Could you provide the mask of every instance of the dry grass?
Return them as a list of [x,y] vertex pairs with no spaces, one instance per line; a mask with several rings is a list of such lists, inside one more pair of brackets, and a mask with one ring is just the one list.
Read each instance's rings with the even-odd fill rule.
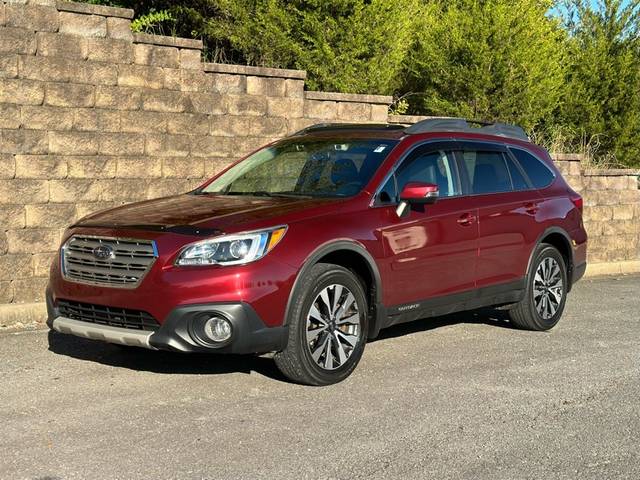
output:
[[581,163],[585,168],[598,169],[623,168],[630,168],[619,162],[614,154],[610,152],[604,152],[601,144],[601,140],[602,135],[595,135],[588,137],[583,134],[577,142],[574,135],[569,133],[561,129],[556,129],[551,132],[531,132],[530,137],[533,142],[542,146],[554,154],[564,154],[569,153],[581,155]]

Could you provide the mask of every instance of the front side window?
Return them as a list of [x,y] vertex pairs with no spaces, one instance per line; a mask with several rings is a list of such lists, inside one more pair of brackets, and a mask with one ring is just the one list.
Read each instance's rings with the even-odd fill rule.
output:
[[461,192],[455,168],[455,162],[453,154],[447,151],[440,150],[425,152],[418,151],[407,158],[382,188],[378,197],[380,202],[384,203],[396,201],[399,194],[407,183],[412,182],[432,183],[438,185],[440,197],[452,197],[460,194]]
[[553,181],[555,177],[554,173],[541,161],[531,154],[523,150],[512,147],[511,151],[518,161],[528,176],[535,187],[539,189],[549,186]]
[[345,197],[355,195],[361,191],[396,144],[395,140],[330,139],[287,139],[275,145],[262,149],[229,169],[204,188],[194,193],[199,194],[213,193],[231,195],[290,195],[332,197]]
[[471,187],[472,194],[488,194],[493,193],[508,192],[512,190],[512,185],[510,176],[504,156],[501,152],[485,151],[463,151],[463,164],[466,169]]

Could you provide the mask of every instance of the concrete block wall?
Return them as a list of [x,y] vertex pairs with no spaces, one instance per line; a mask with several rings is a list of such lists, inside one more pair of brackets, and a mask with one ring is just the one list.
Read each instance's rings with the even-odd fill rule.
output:
[[[132,10],[49,0],[0,1],[0,305],[37,304],[40,309],[50,264],[65,226],[90,212],[124,203],[188,191],[230,163],[263,144],[314,123],[326,121],[385,122],[391,97],[304,91],[305,71],[299,71],[204,63],[201,59],[202,42],[195,40],[131,33]],[[12,307],[4,312],[21,312]]]

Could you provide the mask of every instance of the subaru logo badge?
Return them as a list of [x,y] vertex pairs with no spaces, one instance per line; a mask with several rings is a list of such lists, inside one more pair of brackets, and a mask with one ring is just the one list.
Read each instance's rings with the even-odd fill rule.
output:
[[94,248],[92,252],[95,258],[103,260],[108,259],[115,258],[115,256],[113,248],[107,245],[101,245]]

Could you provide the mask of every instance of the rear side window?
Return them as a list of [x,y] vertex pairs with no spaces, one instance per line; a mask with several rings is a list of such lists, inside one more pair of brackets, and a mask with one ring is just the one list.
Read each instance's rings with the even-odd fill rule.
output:
[[511,151],[518,161],[535,187],[539,189],[549,186],[553,181],[555,177],[554,173],[540,160],[531,154],[523,150],[512,148]]
[[466,169],[473,194],[483,194],[507,192],[512,190],[511,178],[507,166],[505,159],[502,153],[489,151],[462,151],[463,163]]

